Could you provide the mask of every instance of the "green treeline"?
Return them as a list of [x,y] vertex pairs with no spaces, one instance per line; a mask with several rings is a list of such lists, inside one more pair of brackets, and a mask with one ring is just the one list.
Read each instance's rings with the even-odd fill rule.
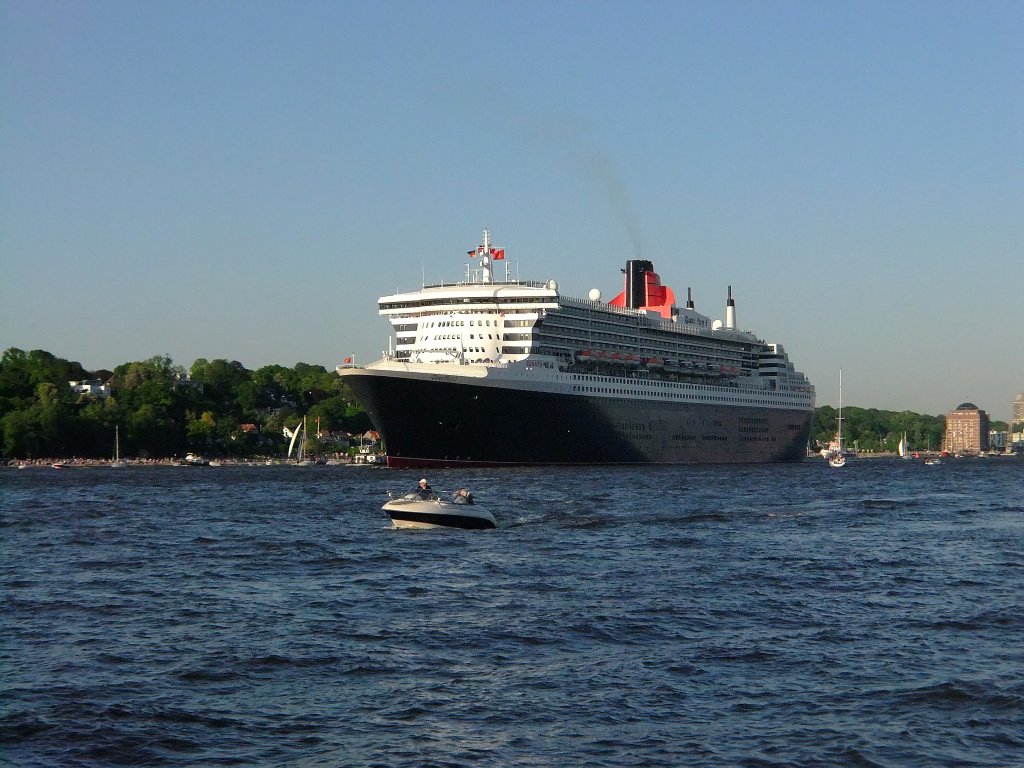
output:
[[[862,451],[877,452],[896,452],[902,435],[906,434],[910,451],[941,450],[945,429],[945,415],[932,416],[906,411],[898,412],[852,407],[843,407],[843,434],[844,444]],[[811,430],[812,448],[825,447],[837,432],[837,409],[829,405],[816,408]]]
[[[190,451],[215,456],[281,455],[286,447],[281,427],[292,427],[306,415],[312,435],[317,419],[321,431],[360,434],[373,427],[336,372],[300,362],[290,369],[276,364],[250,371],[236,361],[197,359],[187,371],[166,356],[119,365],[114,371],[86,371],[79,363],[64,360],[44,351],[9,348],[0,361],[0,454],[6,460],[51,457],[103,458],[112,456],[115,427],[119,427],[122,455],[155,458],[181,456]],[[945,426],[945,416],[845,407],[843,433],[847,444],[864,451],[893,452],[905,432],[912,450],[941,449]],[[826,445],[836,431],[836,408],[823,406],[816,409],[811,431],[811,448]],[[109,398],[76,394],[67,382],[97,379],[111,384]],[[326,443],[312,450],[337,450]]]
[[[115,427],[119,428],[121,456],[163,458],[193,452],[219,456],[281,455],[286,446],[281,427],[294,427],[303,415],[309,420],[311,437],[319,420],[319,429],[330,432],[364,433],[372,425],[336,372],[299,362],[292,369],[274,364],[251,371],[235,361],[197,359],[188,372],[166,356],[122,364],[113,371],[87,371],[78,363],[61,359],[43,350],[23,351],[12,347],[4,352],[0,365],[0,454],[5,460],[51,457],[109,458],[113,454]],[[68,382],[95,379],[110,383],[110,397],[76,394]],[[312,450],[338,450],[328,445],[312,445]]]

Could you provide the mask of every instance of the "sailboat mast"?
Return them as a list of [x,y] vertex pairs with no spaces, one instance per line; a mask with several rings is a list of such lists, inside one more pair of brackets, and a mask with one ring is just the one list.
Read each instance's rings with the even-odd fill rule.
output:
[[837,440],[840,450],[842,450],[842,372],[840,368],[839,375],[839,397],[838,420],[838,425]]

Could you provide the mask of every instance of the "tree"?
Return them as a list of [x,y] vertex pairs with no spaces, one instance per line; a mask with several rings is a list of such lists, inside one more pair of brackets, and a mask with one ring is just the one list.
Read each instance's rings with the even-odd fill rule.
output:
[[[843,408],[843,441],[848,445],[856,444],[861,450],[894,452],[902,435],[906,431],[911,450],[937,449],[940,445],[945,429],[944,416],[928,416],[907,411],[901,412],[882,411],[877,409],[865,409],[851,406]],[[815,409],[811,430],[811,442],[819,447],[827,444],[837,432],[837,409],[827,405]]]
[[189,411],[186,417],[186,430],[188,446],[191,450],[199,452],[207,452],[214,448],[217,425],[215,415],[209,410],[197,417]]
[[[11,347],[0,357],[0,449],[6,457],[32,458],[69,456],[108,457],[112,454],[115,428],[120,428],[122,450],[132,456],[178,456],[187,450],[242,455],[260,450],[277,453],[281,447],[282,426],[292,427],[305,416],[329,430],[365,431],[371,424],[339,376],[321,366],[298,363],[293,369],[271,364],[251,373],[237,361],[196,359],[191,368],[192,379],[166,355],[121,364],[111,372],[95,372],[92,377],[77,363],[61,359],[41,350],[25,351]],[[111,397],[75,396],[67,382],[91,378],[111,381]],[[258,425],[258,436],[241,430],[240,419]]]

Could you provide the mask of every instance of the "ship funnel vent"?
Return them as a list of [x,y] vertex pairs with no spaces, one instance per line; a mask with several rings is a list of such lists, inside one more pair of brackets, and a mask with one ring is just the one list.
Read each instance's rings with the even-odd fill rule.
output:
[[647,284],[646,273],[653,272],[653,262],[646,260],[629,260],[625,272],[625,290],[626,308],[636,309],[647,305]]

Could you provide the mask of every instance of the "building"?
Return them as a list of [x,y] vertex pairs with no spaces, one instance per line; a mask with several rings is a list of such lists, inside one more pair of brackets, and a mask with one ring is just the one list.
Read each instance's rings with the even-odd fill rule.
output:
[[946,434],[944,444],[944,450],[954,454],[977,454],[989,450],[989,418],[986,412],[980,409],[972,403],[963,403],[946,415]]
[[1024,393],[1020,393],[1013,401],[1012,416],[1012,426],[1017,424],[1024,423]]
[[84,395],[93,397],[104,398],[110,397],[111,393],[110,384],[99,380],[83,380],[79,381],[68,381],[69,386],[74,393],[80,396]]

